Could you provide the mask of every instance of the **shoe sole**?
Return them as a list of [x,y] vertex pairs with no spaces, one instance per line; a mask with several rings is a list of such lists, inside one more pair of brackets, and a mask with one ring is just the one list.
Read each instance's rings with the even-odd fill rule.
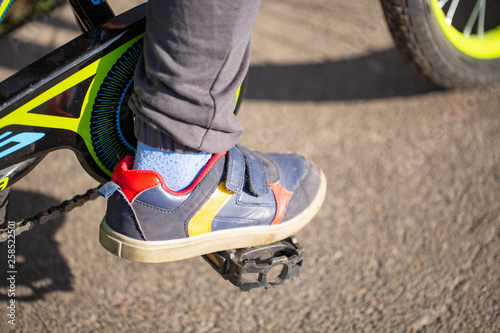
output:
[[298,215],[285,223],[276,225],[228,229],[182,239],[163,241],[144,241],[131,238],[118,233],[108,226],[104,216],[100,226],[99,241],[104,248],[113,254],[132,261],[148,263],[171,262],[225,250],[265,245],[282,240],[293,235],[310,222],[322,206],[326,195],[326,177],[320,169],[321,178],[320,187],[310,206]]

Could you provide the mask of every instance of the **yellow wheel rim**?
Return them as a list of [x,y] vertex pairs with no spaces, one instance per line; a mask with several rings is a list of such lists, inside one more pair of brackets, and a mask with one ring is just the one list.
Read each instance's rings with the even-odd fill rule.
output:
[[[468,34],[467,31],[463,32],[459,31],[453,26],[451,24],[450,20],[444,12],[441,5],[442,1],[436,0],[431,0],[433,10],[438,23],[448,40],[459,50],[470,57],[482,59],[491,59],[500,58],[500,25],[481,34]],[[477,0],[478,6],[485,1]]]

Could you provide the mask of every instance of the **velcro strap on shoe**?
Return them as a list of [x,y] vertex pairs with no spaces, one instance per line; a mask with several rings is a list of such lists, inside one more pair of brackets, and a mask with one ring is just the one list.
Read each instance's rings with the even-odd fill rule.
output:
[[268,183],[267,183],[265,170],[263,165],[256,155],[254,154],[248,149],[242,146],[237,145],[237,148],[242,152],[245,157],[246,165],[246,172],[248,176],[249,182],[249,187],[252,192],[257,195],[260,196],[267,194],[268,190]]
[[100,187],[97,192],[98,192],[98,194],[107,199],[108,198],[117,190],[121,189],[119,185],[112,181],[109,181]]
[[225,183],[226,188],[230,191],[238,194],[242,192],[244,184],[245,178],[245,158],[243,154],[237,147],[232,147],[229,151],[227,155],[228,157],[227,168],[227,173]]
[[227,173],[225,183],[226,188],[230,191],[237,194],[241,193],[245,184],[245,180],[247,180],[249,189],[254,195],[261,196],[267,194],[268,190],[268,184],[266,178],[266,173],[263,164],[253,152],[243,146],[237,145],[228,151]]

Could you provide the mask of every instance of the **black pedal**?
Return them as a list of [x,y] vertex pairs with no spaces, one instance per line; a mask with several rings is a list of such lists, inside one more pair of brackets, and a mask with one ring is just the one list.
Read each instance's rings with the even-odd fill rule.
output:
[[287,281],[297,279],[302,265],[304,249],[300,246],[296,238],[293,236],[282,241],[262,246],[242,249],[223,251],[202,256],[224,279],[228,280],[242,291],[247,291],[257,288],[265,288],[266,290],[278,287]]

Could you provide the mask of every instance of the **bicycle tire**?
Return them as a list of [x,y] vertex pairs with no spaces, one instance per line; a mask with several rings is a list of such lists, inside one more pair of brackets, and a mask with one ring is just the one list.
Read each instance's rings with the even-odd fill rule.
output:
[[1,23],[11,6],[14,0],[0,0],[0,23]]
[[[461,32],[455,27],[456,23],[450,23],[446,17],[446,10],[449,14],[450,6],[454,3],[460,5],[460,1],[449,1],[446,8],[437,0],[381,0],[382,6],[388,26],[397,48],[411,68],[438,86],[445,88],[474,88],[486,86],[500,82],[500,18],[497,22],[496,12],[500,11],[500,6],[490,0],[487,6],[491,3],[488,16],[494,18],[493,26],[487,32],[494,31],[494,37],[489,39],[483,37],[482,42],[473,45],[467,41],[471,34],[467,37],[465,30]],[[468,11],[470,6],[459,10],[463,12],[462,16],[470,15],[469,19],[476,13]],[[477,36],[473,36],[475,41],[480,34],[479,22],[475,20],[474,27]],[[453,30],[454,36],[448,30]]]

